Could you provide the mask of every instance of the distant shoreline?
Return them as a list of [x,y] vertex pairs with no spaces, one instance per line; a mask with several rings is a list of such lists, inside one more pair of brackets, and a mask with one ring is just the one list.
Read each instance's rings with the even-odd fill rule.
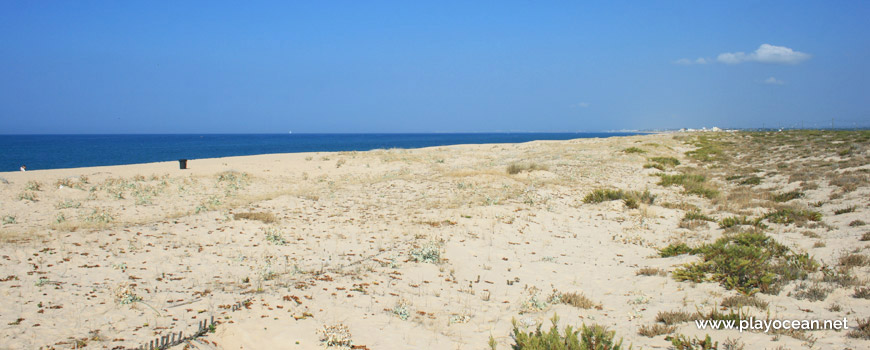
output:
[[197,159],[287,153],[359,151],[396,148],[411,149],[439,146],[475,144],[519,143],[541,140],[565,140],[587,138],[602,138],[650,134],[639,132],[576,133],[534,133],[512,132],[508,133],[389,133],[367,134],[139,134],[113,135],[6,135],[0,138],[0,147],[13,151],[0,154],[0,172],[14,172],[23,164],[31,170],[64,169],[103,166],[139,164],[173,161],[180,159]]

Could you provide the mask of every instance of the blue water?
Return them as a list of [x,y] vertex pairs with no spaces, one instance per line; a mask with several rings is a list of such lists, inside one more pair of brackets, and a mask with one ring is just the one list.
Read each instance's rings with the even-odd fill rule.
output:
[[375,149],[412,148],[460,144],[513,143],[541,140],[557,140],[634,135],[634,133],[456,133],[452,134],[218,134],[196,135],[0,135],[0,171],[17,171],[22,164],[26,165],[28,170],[66,168],[144,163],[176,160],[264,154],[327,151],[363,151]]

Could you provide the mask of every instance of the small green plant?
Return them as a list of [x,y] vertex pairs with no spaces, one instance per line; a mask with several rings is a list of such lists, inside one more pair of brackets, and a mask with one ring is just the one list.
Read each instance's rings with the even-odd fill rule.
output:
[[561,294],[554,290],[554,292],[550,297],[546,298],[542,297],[538,288],[533,286],[525,286],[523,293],[523,297],[520,304],[520,314],[528,313],[532,313],[544,310],[549,304],[553,302],[557,303],[561,301]]
[[135,293],[132,286],[125,283],[120,285],[115,289],[114,294],[116,302],[123,305],[131,304],[135,302],[139,302],[143,300],[140,296]]
[[567,325],[561,333],[558,328],[559,317],[555,314],[551,320],[552,325],[549,331],[541,331],[542,325],[538,325],[536,330],[527,333],[521,329],[516,320],[512,321],[513,326],[512,337],[515,343],[511,348],[515,350],[547,350],[552,349],[575,350],[617,350],[622,349],[622,340],[615,340],[615,332],[607,330],[604,326],[597,325],[587,326],[583,324],[580,329],[576,330]]
[[55,208],[58,209],[77,208],[81,207],[81,202],[71,200],[67,199],[55,205]]
[[690,253],[694,250],[682,242],[677,243],[673,243],[660,250],[659,253],[661,257],[671,257]]
[[15,216],[7,215],[2,218],[2,223],[5,224],[13,224],[17,223],[16,217]]
[[105,209],[100,208],[92,209],[91,213],[84,218],[84,221],[92,223],[105,224],[114,222],[115,218],[113,214],[109,211]]
[[664,165],[660,164],[652,163],[647,163],[643,165],[644,170],[645,169],[654,168],[660,170],[660,171],[664,171],[666,169]]
[[391,311],[392,314],[402,320],[407,320],[411,315],[409,310],[410,302],[405,299],[399,299]]
[[627,154],[643,154],[648,152],[644,150],[637,147],[630,147],[623,150],[623,152]]
[[799,226],[803,226],[809,221],[820,221],[822,217],[821,213],[815,211],[790,207],[782,207],[782,208],[764,215],[763,218],[773,223],[784,224],[789,224],[794,223]]
[[682,219],[684,221],[696,220],[711,221],[715,221],[715,219],[711,217],[705,215],[700,212],[700,210],[691,210],[686,212],[686,213]]
[[625,205],[630,208],[634,209],[638,207],[639,203],[650,204],[654,202],[656,196],[651,194],[648,190],[642,192],[638,191],[628,191],[609,189],[596,189],[584,197],[583,201],[586,203],[598,203],[615,200],[623,200]]
[[287,243],[281,232],[278,228],[274,227],[267,227],[263,229],[266,240],[271,243],[277,245],[284,245]]
[[800,198],[804,196],[804,193],[798,190],[794,190],[789,192],[773,194],[772,199],[772,200],[776,202],[786,202],[795,199]]
[[657,314],[656,318],[656,322],[662,323],[666,325],[673,325],[691,321],[697,319],[695,314],[680,310],[681,311],[661,311]]
[[326,347],[351,348],[353,345],[352,337],[348,327],[346,325],[339,323],[340,324],[328,325],[324,325],[322,328],[318,329],[319,337],[322,344]]
[[26,191],[19,194],[18,197],[19,200],[25,200],[29,201],[34,202],[38,201],[37,197],[35,193],[30,191]]
[[739,225],[745,225],[754,226],[762,229],[767,227],[762,222],[762,218],[750,219],[745,216],[737,217],[736,215],[731,217],[726,217],[719,221],[719,227],[724,229],[725,228],[730,228]]
[[620,190],[604,189],[596,189],[591,192],[584,197],[583,201],[586,203],[598,203],[606,201],[624,199],[625,195],[624,191]]
[[801,282],[790,295],[796,298],[796,299],[814,301],[822,301],[826,299],[829,293],[834,290],[819,283],[808,284],[804,282]]
[[761,178],[757,176],[751,176],[747,178],[742,180],[739,184],[742,185],[748,185],[752,186],[754,185],[758,185],[762,182],[762,178]]
[[850,213],[854,212],[857,208],[857,206],[853,206],[855,205],[851,206],[835,210],[834,213],[835,215],[839,215],[843,214]]
[[860,220],[854,220],[848,224],[851,227],[858,227],[866,225],[866,224],[864,221]]
[[676,166],[680,165],[680,161],[677,159],[673,157],[654,157],[650,158],[650,160],[656,163],[667,166]]
[[870,241],[870,232],[866,232],[858,239],[861,241]]
[[714,350],[718,349],[718,342],[713,342],[708,334],[704,339],[694,338],[689,338],[684,335],[679,334],[673,337],[668,337],[665,339],[671,341],[674,350]]
[[718,196],[719,192],[710,185],[706,183],[706,176],[698,174],[666,174],[662,173],[657,175],[661,178],[659,185],[666,187],[671,186],[678,185],[683,187],[685,193],[698,195],[710,199]]
[[441,262],[441,244],[436,241],[431,241],[426,243],[422,246],[418,248],[413,249],[410,253],[411,260],[418,262],[438,264]]
[[40,182],[34,181],[28,181],[25,186],[25,190],[28,191],[40,191],[41,189],[42,184]]

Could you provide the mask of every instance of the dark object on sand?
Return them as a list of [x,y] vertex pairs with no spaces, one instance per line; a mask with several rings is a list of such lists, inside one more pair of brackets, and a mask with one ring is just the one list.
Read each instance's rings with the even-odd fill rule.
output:
[[179,165],[181,170],[187,169],[187,159],[179,159]]

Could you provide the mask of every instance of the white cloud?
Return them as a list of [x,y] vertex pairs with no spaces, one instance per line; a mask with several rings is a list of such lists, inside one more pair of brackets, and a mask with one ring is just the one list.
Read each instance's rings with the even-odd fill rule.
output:
[[694,60],[691,60],[687,58],[682,58],[675,61],[673,62],[676,64],[684,65],[701,64],[705,64],[709,62],[704,58],[698,58]]
[[777,79],[774,77],[770,77],[762,81],[766,84],[775,85],[784,85],[785,83],[784,81]]
[[587,108],[591,105],[587,102],[581,102],[577,104],[576,103],[576,107]]
[[767,44],[762,44],[757,50],[751,53],[747,54],[743,52],[723,53],[717,57],[717,61],[728,64],[735,64],[752,61],[764,63],[787,64],[796,64],[810,58],[810,55],[802,52],[796,51],[790,48],[782,46],[778,46]]

